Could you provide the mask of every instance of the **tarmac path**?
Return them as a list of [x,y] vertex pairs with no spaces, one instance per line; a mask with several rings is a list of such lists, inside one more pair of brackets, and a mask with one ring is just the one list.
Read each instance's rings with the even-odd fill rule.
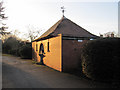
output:
[[11,56],[5,55],[3,55],[2,58],[2,88],[102,88],[111,86],[105,83],[95,82],[94,82],[90,80],[70,74],[61,72],[59,72],[46,66],[39,65],[33,64],[31,60],[21,59],[18,57]]

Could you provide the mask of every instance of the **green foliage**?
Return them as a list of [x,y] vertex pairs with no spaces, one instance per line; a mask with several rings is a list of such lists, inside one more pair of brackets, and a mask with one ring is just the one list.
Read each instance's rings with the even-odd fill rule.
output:
[[23,58],[30,58],[30,60],[32,56],[31,52],[32,54],[32,48],[31,43],[25,42],[24,42],[20,40],[15,37],[10,36],[12,37],[7,38],[2,45],[2,52],[4,53],[11,54],[17,56],[19,56]]
[[120,52],[120,39],[118,38],[104,38],[100,39],[86,42],[82,50],[81,58],[82,62],[82,70],[85,75],[90,78],[94,80],[101,80],[105,81],[114,80],[118,80],[120,75],[120,54],[119,56]]
[[3,53],[11,54],[16,55],[17,55],[17,52],[20,46],[20,41],[16,39],[18,38],[15,37],[9,37],[9,38],[5,40],[2,46],[3,46]]
[[27,45],[23,45],[19,50],[20,56],[23,58],[31,59],[32,57],[32,48],[31,44],[25,44]]
[[5,36],[3,35],[10,34],[10,32],[6,32],[6,31],[8,27],[5,26],[7,25],[3,23],[3,20],[7,19],[9,17],[6,17],[4,11],[5,7],[3,7],[3,1],[0,1],[0,35]]

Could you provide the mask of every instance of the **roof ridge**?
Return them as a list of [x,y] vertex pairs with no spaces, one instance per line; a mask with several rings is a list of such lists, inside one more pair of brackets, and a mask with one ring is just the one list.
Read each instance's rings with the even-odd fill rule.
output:
[[[58,21],[59,23],[57,24],[56,28],[52,32],[52,33],[49,34],[49,35],[55,32],[54,31],[56,31],[57,27],[60,25],[61,22],[65,19],[68,19],[63,15],[63,17]],[[54,26],[55,24],[53,25]],[[68,20],[69,20],[69,19]],[[59,21],[60,21],[60,22]]]
[[[51,29],[54,25],[57,26],[53,29],[52,33],[49,34],[49,35],[53,33],[63,20],[64,19],[64,15],[61,19],[50,28]],[[56,24],[57,25],[55,25],[55,24]],[[48,30],[49,30],[49,29],[48,28]]]
[[98,36],[96,35],[95,35],[88,31],[84,28],[80,26],[76,23],[69,19],[67,19],[76,25],[77,26],[81,28],[86,32],[93,35],[94,36]]
[[[35,39],[35,40],[41,39],[41,38],[45,37],[53,33],[52,32],[54,32],[58,26],[62,22],[62,20],[67,19],[64,15],[60,20],[58,20],[58,22],[55,23],[54,25],[51,26],[49,29],[40,36],[39,38]],[[53,29],[53,27],[55,28]],[[52,31],[51,29],[53,29]],[[51,32],[51,33],[50,33]],[[47,34],[46,34],[47,33]]]
[[[50,33],[48,32],[52,32],[51,33],[55,30],[62,20],[61,18],[58,22],[53,25],[45,32],[37,39],[35,40],[37,40],[44,37],[48,36]],[[50,30],[53,29],[52,31]],[[54,26],[54,30],[53,28]],[[47,34],[46,35],[46,33],[47,33]]]
[[[33,41],[40,40],[42,38],[44,38],[48,36],[48,37],[51,36],[55,36],[60,33],[64,35],[63,36],[69,35],[69,36],[84,37],[97,37],[97,36],[91,33],[85,29],[74,22],[67,18],[63,15],[63,17],[53,25],[51,26],[53,27],[51,27],[43,34],[37,39],[36,39]],[[59,25],[63,25],[64,24],[68,26],[66,27],[67,26],[62,26],[62,27]],[[61,28],[58,27],[60,26]]]

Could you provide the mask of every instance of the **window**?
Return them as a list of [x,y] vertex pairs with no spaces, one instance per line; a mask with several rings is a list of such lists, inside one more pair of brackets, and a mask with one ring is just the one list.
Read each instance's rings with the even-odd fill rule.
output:
[[90,40],[95,40],[91,38]]
[[44,47],[42,43],[41,42],[39,50],[39,54],[45,54],[44,49]]
[[83,42],[83,40],[78,40],[78,42]]
[[50,52],[49,47],[49,41],[47,44],[47,51]]
[[36,51],[38,51],[38,44],[36,44]]

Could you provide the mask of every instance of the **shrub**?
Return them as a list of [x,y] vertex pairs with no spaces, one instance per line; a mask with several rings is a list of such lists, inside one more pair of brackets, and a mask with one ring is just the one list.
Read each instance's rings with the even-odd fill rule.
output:
[[82,70],[85,75],[89,78],[93,79],[94,80],[101,80],[106,81],[115,80],[119,80],[120,72],[120,55],[119,57],[120,51],[120,39],[118,38],[104,38],[100,39],[91,41],[88,41],[88,42],[84,44],[84,46],[82,50],[81,58],[82,62]]
[[21,47],[20,47],[19,51],[21,58],[28,59],[32,59],[32,48],[31,44],[27,44],[25,45]]
[[9,38],[5,40],[2,46],[3,52],[4,53],[16,55],[18,53],[14,52],[19,48],[19,45],[20,41],[16,39],[18,38],[15,37],[9,37]]
[[32,48],[31,43],[22,41],[18,39],[16,38],[18,37],[14,37],[12,36],[8,38],[4,41],[4,42],[2,46],[2,50],[3,48],[2,52],[4,53],[11,54],[17,56],[21,56],[21,58],[26,58],[31,59],[32,55]]

